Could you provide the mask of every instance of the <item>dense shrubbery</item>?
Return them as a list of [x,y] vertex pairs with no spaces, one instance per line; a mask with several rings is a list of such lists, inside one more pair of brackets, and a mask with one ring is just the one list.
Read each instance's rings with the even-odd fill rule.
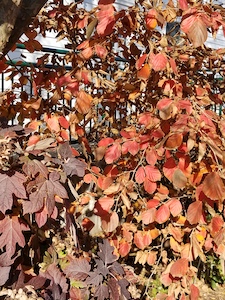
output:
[[[225,31],[224,10],[217,6],[185,0],[179,0],[176,7],[171,1],[166,5],[153,1],[141,1],[124,11],[115,11],[113,1],[100,1],[97,8],[87,12],[76,5],[64,6],[56,0],[51,2],[48,10],[43,10],[26,33],[28,40],[24,44],[30,52],[41,46],[35,39],[37,28],[44,35],[47,30],[55,30],[60,38],[68,37],[68,52],[64,57],[46,54],[38,59],[39,68],[13,66],[9,67],[2,61],[1,72],[10,72],[10,78],[20,77],[11,91],[2,94],[1,101],[2,128],[0,132],[1,169],[0,176],[0,249],[1,295],[20,293],[24,296],[35,294],[44,299],[197,299],[199,294],[196,278],[206,271],[204,279],[207,284],[223,283],[225,246],[224,241],[224,200],[225,196],[224,173],[224,118],[212,110],[212,106],[223,104],[224,92],[224,81],[214,80],[223,63],[224,49],[212,50],[203,46],[209,29],[214,35],[221,25]],[[180,29],[174,34],[163,34],[161,29],[164,25],[181,19]],[[18,96],[14,89],[25,86],[29,82],[32,86],[33,96],[23,90]],[[21,125],[8,126],[6,121],[17,117]],[[79,147],[72,147],[68,141],[72,139],[77,141]],[[46,100],[40,96],[44,89],[50,95]],[[54,64],[52,69],[44,68],[47,62]]]

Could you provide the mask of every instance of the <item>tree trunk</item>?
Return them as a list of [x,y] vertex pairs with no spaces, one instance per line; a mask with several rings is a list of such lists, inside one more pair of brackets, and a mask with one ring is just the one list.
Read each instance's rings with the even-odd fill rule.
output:
[[32,18],[36,16],[42,7],[48,0],[2,0],[0,3],[0,59],[9,52],[12,47],[18,40],[32,21]]

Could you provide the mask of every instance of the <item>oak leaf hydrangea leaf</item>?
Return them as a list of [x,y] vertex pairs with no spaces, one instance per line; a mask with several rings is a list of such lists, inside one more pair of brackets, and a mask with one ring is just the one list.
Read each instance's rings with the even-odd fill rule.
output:
[[103,284],[100,285],[96,288],[94,296],[98,299],[101,300],[108,299],[109,297],[109,290],[107,285]]
[[0,249],[2,249],[5,245],[6,247],[6,251],[8,255],[9,256],[13,256],[16,250],[16,244],[17,244],[21,247],[25,247],[25,240],[22,231],[27,230],[28,230],[28,227],[24,224],[20,222],[17,216],[13,216],[12,218],[7,217],[0,221],[0,234],[1,232],[0,241]]
[[68,287],[67,280],[65,276],[60,270],[55,263],[51,263],[44,272],[40,271],[40,276],[41,276],[47,279],[51,280],[51,285],[55,286],[53,285],[55,284],[60,286],[64,294],[65,292],[66,294]]
[[85,174],[86,164],[82,161],[79,160],[75,158],[70,158],[63,164],[63,168],[67,176],[71,176],[76,175],[80,177],[83,177]]
[[63,270],[67,277],[72,278],[78,280],[82,280],[86,279],[90,271],[91,267],[90,263],[85,259],[83,258],[74,258],[67,267]]
[[24,175],[17,172],[16,172],[11,176],[7,176],[9,175],[0,173],[0,211],[1,211],[5,214],[6,210],[10,209],[12,208],[13,200],[13,193],[16,197],[25,199],[27,198],[26,193],[26,191],[23,184],[26,180],[25,176]]
[[37,184],[36,185],[36,191],[30,194],[30,201],[23,201],[23,210],[24,214],[28,213],[32,213],[40,211],[43,207],[44,203],[45,204],[49,215],[51,215],[54,209],[55,205],[55,197],[56,195],[62,198],[69,198],[65,189],[59,181],[59,175],[57,172],[53,172],[49,174],[49,178],[47,181],[45,178],[41,178]]
[[35,175],[39,173],[40,174],[46,178],[48,177],[48,172],[49,174],[47,167],[40,161],[36,159],[34,159],[32,160],[27,157],[25,158],[25,163],[24,163],[22,168],[23,168],[24,173],[31,178],[35,176]]
[[108,241],[109,240],[104,239],[103,242],[103,244],[99,243],[99,247],[100,251],[98,251],[98,255],[102,260],[105,264],[105,265],[110,264],[111,264],[118,259],[117,258],[113,253],[114,249],[113,245],[112,247]]

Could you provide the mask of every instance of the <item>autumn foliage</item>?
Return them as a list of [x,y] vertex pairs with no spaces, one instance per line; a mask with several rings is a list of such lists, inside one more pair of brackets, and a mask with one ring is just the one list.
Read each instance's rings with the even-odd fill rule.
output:
[[[200,1],[196,4],[188,0],[170,1],[165,5],[159,1],[142,1],[124,10],[116,10],[116,2],[99,0],[98,7],[86,12],[79,4],[63,5],[61,1],[54,0],[34,21],[26,33],[28,39],[24,44],[32,53],[37,31],[44,35],[48,31],[55,30],[59,39],[67,38],[67,54],[51,56],[47,53],[38,58],[37,65],[28,67],[8,66],[5,59],[0,63],[1,72],[10,72],[10,78],[15,80],[12,90],[2,93],[0,111],[3,122],[0,132],[1,169],[0,174],[0,277],[1,295],[7,295],[7,288],[26,291],[27,287],[32,285],[41,299],[168,299],[198,299],[201,291],[197,279],[210,283],[204,275],[209,256],[219,260],[224,273],[225,246],[224,242],[225,194],[224,152],[225,122],[223,111],[219,114],[215,109],[224,103],[225,83],[216,79],[215,74],[223,76],[225,49],[212,50],[204,45],[210,31],[215,37],[221,27],[225,35],[225,13],[222,7]],[[166,24],[176,21],[180,23],[180,30],[174,35],[164,31]],[[17,89],[28,84],[32,87],[32,96],[24,88],[19,94]],[[8,126],[7,121],[17,119],[20,125]],[[46,63],[51,63],[53,67],[47,68]]]

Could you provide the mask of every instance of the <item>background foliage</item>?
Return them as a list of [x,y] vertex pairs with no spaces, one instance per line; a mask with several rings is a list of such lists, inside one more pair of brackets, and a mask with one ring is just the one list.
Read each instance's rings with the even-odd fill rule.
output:
[[[204,279],[207,284],[223,283],[225,251],[224,236],[224,200],[225,196],[224,173],[224,134],[225,122],[223,114],[219,115],[211,108],[224,103],[224,81],[215,80],[215,74],[223,75],[224,49],[212,50],[204,46],[209,31],[215,36],[221,25],[225,33],[225,15],[223,7],[189,0],[169,1],[167,5],[159,1],[138,1],[126,10],[116,11],[113,0],[100,0],[97,7],[88,12],[76,4],[66,5],[56,0],[39,14],[26,33],[27,39],[23,44],[30,52],[41,49],[41,44],[35,39],[38,31],[45,37],[46,31],[55,30],[59,39],[68,38],[67,55],[46,54],[37,59],[37,67],[8,66],[6,58],[1,61],[1,72],[10,72],[10,79],[18,77],[12,90],[2,94],[0,110],[2,127],[0,131],[1,170],[0,175],[0,247],[1,295],[8,297],[10,293],[20,293],[39,296],[43,299],[198,299],[200,292],[197,279],[202,277],[202,271],[208,270]],[[7,121],[16,118],[20,125],[9,126]],[[28,83],[32,88],[32,96],[25,88]],[[171,30],[163,33],[167,23]],[[71,146],[71,141],[77,141],[76,147]],[[15,93],[19,87],[24,87],[20,93]],[[52,68],[45,67],[49,63],[53,64]],[[45,91],[50,97],[43,97]]]

